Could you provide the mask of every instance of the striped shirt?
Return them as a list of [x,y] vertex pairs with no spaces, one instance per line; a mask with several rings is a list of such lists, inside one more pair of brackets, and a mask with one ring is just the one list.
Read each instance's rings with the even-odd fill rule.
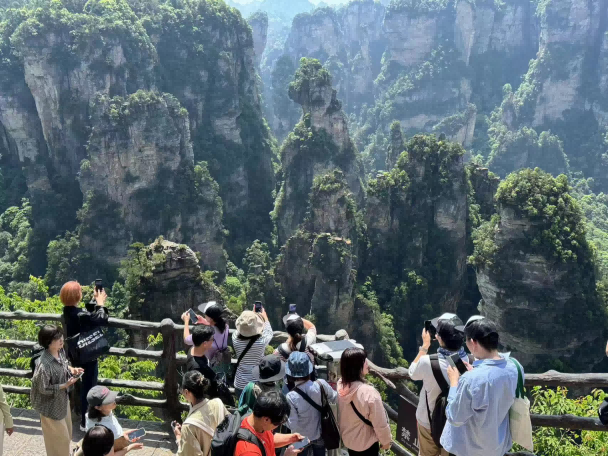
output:
[[[269,322],[265,322],[261,336],[254,343],[244,356],[240,363],[235,376],[234,385],[235,389],[244,389],[250,381],[253,381],[252,372],[253,367],[257,366],[264,355],[266,346],[269,344],[273,337],[273,331]],[[250,339],[240,338],[237,331],[232,335],[233,345],[237,359],[248,345]]]
[[45,350],[40,357],[39,363],[36,367],[32,380],[32,386],[30,396],[32,407],[43,416],[51,419],[60,421],[66,417],[69,399],[67,389],[60,389],[60,385],[66,383],[70,377],[67,358],[63,349],[59,353],[59,360],[55,359],[49,351]]

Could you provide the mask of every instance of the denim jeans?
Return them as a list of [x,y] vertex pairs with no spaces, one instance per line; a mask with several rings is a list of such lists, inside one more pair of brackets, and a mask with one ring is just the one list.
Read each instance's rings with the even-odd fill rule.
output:
[[308,451],[308,455],[306,456],[325,456],[326,452],[325,446],[324,442],[322,438],[319,438],[319,439],[312,441]]
[[82,378],[81,393],[81,424],[84,428],[85,424],[85,416],[87,412],[88,408],[88,404],[86,399],[87,395],[91,388],[97,385],[98,375],[98,361],[97,360],[87,363],[83,363],[80,367],[84,368],[84,373]]

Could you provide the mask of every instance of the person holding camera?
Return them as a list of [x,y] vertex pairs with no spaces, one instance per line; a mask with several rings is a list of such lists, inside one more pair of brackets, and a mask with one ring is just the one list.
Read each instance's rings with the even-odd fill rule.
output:
[[78,381],[83,372],[83,368],[74,368],[69,365],[64,349],[64,339],[62,330],[54,325],[45,325],[40,330],[38,336],[38,343],[44,348],[34,372],[30,396],[32,408],[40,413],[40,419],[47,456],[65,456],[70,454],[70,447],[72,436],[72,424],[69,397],[69,392],[74,384]]
[[462,376],[457,368],[449,366],[447,370],[450,388],[447,400],[446,415],[447,419],[440,443],[446,451],[457,456],[502,456],[511,449],[512,445],[509,417],[509,411],[515,400],[518,378],[517,366],[505,355],[498,353],[499,335],[495,324],[484,317],[476,316],[470,318],[466,325],[461,327],[465,334],[467,347],[476,359],[472,368]]
[[[409,376],[414,380],[423,382],[416,414],[418,426],[419,456],[448,456],[448,452],[437,445],[442,435],[432,435],[432,418],[437,401],[442,393],[442,386],[448,389],[448,380],[447,369],[450,364],[448,358],[456,354],[464,362],[469,362],[468,357],[463,347],[464,339],[464,334],[455,328],[464,324],[455,314],[447,313],[427,322],[422,331],[422,344],[415,360],[409,366]],[[436,355],[429,355],[433,334],[439,343],[439,347]]]
[[[88,304],[83,308],[77,306],[82,301],[82,289],[80,284],[74,280],[63,284],[60,293],[60,299],[64,306],[63,311],[67,339],[72,339],[76,342],[79,334],[87,332],[97,327],[107,326],[109,316],[105,304],[107,295],[100,282],[96,280],[96,285],[94,293],[94,303]],[[81,367],[84,371],[80,390],[81,402],[81,412],[80,431],[86,431],[86,415],[88,407],[87,398],[88,392],[97,385],[98,371],[98,359],[83,363],[71,356],[71,361],[73,365]]]
[[240,398],[242,392],[249,382],[254,380],[252,372],[254,368],[258,365],[265,353],[266,348],[273,338],[273,332],[265,310],[262,306],[256,303],[254,306],[254,311],[243,311],[236,321],[236,332],[232,335],[234,352],[237,357],[237,364],[234,379],[235,397]]

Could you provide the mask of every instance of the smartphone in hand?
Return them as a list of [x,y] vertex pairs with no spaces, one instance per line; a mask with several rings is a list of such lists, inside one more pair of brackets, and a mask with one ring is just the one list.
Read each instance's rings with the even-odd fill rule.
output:
[[188,310],[190,317],[190,321],[192,324],[196,324],[198,320],[198,318],[195,312],[191,309]]
[[458,354],[454,354],[449,357],[448,358],[448,363],[457,369],[461,375],[462,375],[468,371],[467,367],[466,366]]
[[260,301],[256,301],[254,305],[255,312],[260,313],[261,313],[263,309],[262,302]]
[[304,439],[298,442],[296,442],[292,444],[294,448],[294,449],[303,450],[304,450],[310,446],[311,444],[310,440],[306,437]]
[[72,378],[80,379],[84,374],[84,371],[81,372],[75,375],[72,375]]
[[132,431],[127,434],[129,441],[132,441],[139,438],[143,437],[146,433],[145,429],[141,428],[142,429],[136,429]]

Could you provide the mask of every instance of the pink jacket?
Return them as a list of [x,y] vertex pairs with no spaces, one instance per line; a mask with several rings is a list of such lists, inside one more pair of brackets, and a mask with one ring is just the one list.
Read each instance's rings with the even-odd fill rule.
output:
[[[373,386],[362,382],[355,382],[344,388],[341,379],[338,383],[338,394],[339,428],[344,445],[349,449],[356,451],[364,451],[378,441],[382,446],[391,443],[392,438],[388,418],[380,395]],[[373,428],[363,422],[356,414],[350,404],[351,400],[362,416],[371,421]]]

